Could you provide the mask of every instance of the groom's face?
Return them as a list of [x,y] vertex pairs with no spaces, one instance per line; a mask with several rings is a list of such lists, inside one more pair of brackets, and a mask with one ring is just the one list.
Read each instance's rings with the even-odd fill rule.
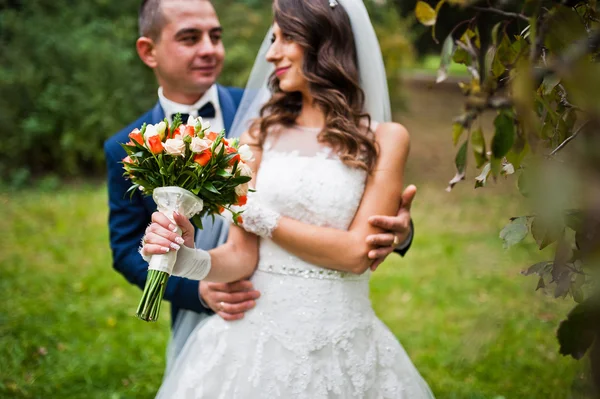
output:
[[159,82],[165,91],[187,95],[202,94],[215,83],[221,72],[225,55],[224,47],[221,40],[222,30],[218,17],[210,1],[204,0],[162,0],[161,10],[166,20],[159,39],[155,44],[156,72]]

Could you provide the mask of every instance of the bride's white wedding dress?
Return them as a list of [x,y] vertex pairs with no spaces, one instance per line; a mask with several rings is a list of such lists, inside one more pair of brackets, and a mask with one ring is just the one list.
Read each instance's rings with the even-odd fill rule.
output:
[[[158,394],[159,398],[253,399],[266,398],[304,399],[335,398],[402,398],[413,399],[433,397],[428,387],[395,337],[374,313],[369,298],[369,283],[370,271],[357,275],[325,269],[305,262],[282,249],[271,240],[262,239],[260,243],[260,261],[251,281],[261,293],[256,306],[239,321],[228,322],[215,315],[194,330],[173,367],[166,377]],[[284,215],[307,223],[347,230],[353,219],[365,189],[366,171],[346,167],[335,155],[317,143],[316,136],[319,130],[295,127],[283,129],[267,138],[255,188],[263,201]]]

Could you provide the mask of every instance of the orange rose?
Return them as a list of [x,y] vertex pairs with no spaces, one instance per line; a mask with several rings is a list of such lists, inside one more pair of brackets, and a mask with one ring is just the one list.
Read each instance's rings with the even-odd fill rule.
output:
[[[236,162],[240,161],[241,158],[239,154],[236,154],[231,160],[230,158],[229,165],[231,166],[235,164]],[[226,147],[226,152],[229,154],[236,153],[237,150],[235,148],[231,147]]]
[[214,142],[218,135],[218,134],[214,132],[211,132],[206,135],[206,137],[210,140]]
[[150,151],[154,154],[157,154],[162,152],[164,148],[160,138],[160,136],[156,135],[148,138],[148,147]]
[[183,125],[179,125],[178,128],[173,131],[171,137],[169,138],[174,138],[179,135],[183,135],[183,133],[182,129]]
[[196,155],[194,157],[194,162],[202,166],[204,166],[209,163],[210,160],[212,156],[212,153],[210,149],[207,149]]
[[129,157],[131,156],[126,156],[122,161],[122,162],[131,164],[135,162]]
[[239,215],[236,220],[238,224],[243,224],[243,219],[241,215]]
[[[141,145],[145,144],[142,136],[140,130],[136,128],[129,134],[129,138],[134,141]],[[130,141],[131,144],[128,143],[128,145],[133,145],[133,142]]]
[[194,126],[188,125],[188,127],[187,125],[183,134],[183,136],[187,135],[191,137],[194,137],[195,135],[195,130]]
[[221,206],[218,211],[220,212],[218,213],[223,213],[225,210],[225,208]]
[[235,205],[242,206],[246,205],[247,201],[247,197],[248,196],[245,195],[237,197],[237,201],[236,201]]

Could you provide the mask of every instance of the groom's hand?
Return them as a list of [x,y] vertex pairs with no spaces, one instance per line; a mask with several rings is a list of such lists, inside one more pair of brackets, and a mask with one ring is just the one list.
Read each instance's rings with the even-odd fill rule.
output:
[[252,283],[248,280],[243,280],[231,283],[214,283],[201,281],[199,285],[199,292],[202,299],[213,311],[225,320],[230,321],[237,320],[243,318],[245,312],[254,307],[256,303],[255,300],[260,297],[260,292],[254,289]]
[[367,243],[371,245],[376,245],[380,247],[370,251],[368,255],[370,259],[376,260],[371,267],[372,271],[377,268],[397,246],[403,244],[408,239],[411,232],[410,223],[411,218],[410,213],[411,206],[417,191],[416,185],[409,185],[402,194],[400,207],[397,216],[373,216],[369,218],[369,224],[387,231],[380,234],[371,235],[367,237]]

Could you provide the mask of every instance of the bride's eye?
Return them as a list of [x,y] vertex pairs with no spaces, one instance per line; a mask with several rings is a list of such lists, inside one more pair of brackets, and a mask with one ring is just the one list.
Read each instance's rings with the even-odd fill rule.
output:
[[271,43],[272,45],[275,41],[276,39],[274,34],[271,38]]

